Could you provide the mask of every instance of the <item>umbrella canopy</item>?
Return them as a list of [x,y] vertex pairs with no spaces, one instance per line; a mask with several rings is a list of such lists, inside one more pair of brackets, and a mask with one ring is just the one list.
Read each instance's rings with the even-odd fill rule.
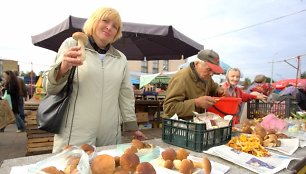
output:
[[[178,31],[171,26],[146,24],[123,22],[123,27],[122,31],[123,35],[122,38],[115,42],[113,46],[125,54],[128,60],[145,60],[143,59],[149,60],[180,59],[189,57],[198,53],[204,46],[194,41],[188,37]],[[38,35],[32,36],[32,42],[34,45],[42,47],[50,50],[57,51],[63,41],[77,31],[81,31],[84,23],[87,19],[71,16],[68,17],[68,18],[56,26]]]
[[285,87],[279,94],[279,96],[289,95],[294,96],[295,96],[297,92],[297,88],[294,86],[287,86],[289,87]]
[[285,80],[280,80],[273,83],[272,85],[274,88],[281,89],[285,88],[286,86],[290,84],[290,85],[297,86],[297,84],[302,83],[306,83],[306,79],[283,79]]
[[140,88],[150,83],[153,84],[163,83],[164,84],[168,84],[168,83],[172,76],[174,76],[176,72],[169,72],[167,73],[161,73],[151,74],[141,75],[140,78],[140,83],[139,88]]

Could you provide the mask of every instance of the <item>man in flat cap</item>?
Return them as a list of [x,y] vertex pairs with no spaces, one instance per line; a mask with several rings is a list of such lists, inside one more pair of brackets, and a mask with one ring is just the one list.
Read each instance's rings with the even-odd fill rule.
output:
[[163,104],[163,108],[166,115],[171,116],[176,114],[180,117],[193,116],[193,111],[200,113],[202,113],[216,102],[212,96],[224,96],[224,89],[218,86],[218,84],[213,81],[212,76],[214,74],[221,74],[225,71],[219,66],[219,56],[214,50],[204,49],[198,53],[197,57],[195,61],[189,64],[191,65],[179,71],[169,82],[167,90],[167,94]]

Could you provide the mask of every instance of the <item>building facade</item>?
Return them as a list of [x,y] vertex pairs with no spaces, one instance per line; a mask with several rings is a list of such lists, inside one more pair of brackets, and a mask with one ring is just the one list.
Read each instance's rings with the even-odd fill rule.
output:
[[19,68],[18,61],[12,60],[0,59],[0,74],[1,72],[0,76],[2,77],[3,72],[9,70],[13,71],[17,70],[19,73]]
[[178,60],[159,60],[141,61],[128,61],[129,63],[129,68],[130,72],[135,72],[153,74],[158,73],[163,71],[168,72],[178,71],[180,65],[185,63],[186,61],[187,63],[187,59],[182,59]]

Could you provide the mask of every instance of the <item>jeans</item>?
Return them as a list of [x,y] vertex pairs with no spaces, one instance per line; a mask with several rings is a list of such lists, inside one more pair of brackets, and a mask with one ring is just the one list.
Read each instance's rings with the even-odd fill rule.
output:
[[23,121],[24,123],[25,121],[24,106],[24,101],[22,96],[20,96],[18,102],[18,108],[20,117]]
[[16,121],[16,125],[18,130],[25,130],[25,125],[23,121],[20,117],[19,114],[16,114],[14,113]]

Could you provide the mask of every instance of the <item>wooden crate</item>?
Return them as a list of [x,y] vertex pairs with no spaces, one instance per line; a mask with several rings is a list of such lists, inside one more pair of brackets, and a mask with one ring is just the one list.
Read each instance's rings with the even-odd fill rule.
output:
[[49,153],[51,153],[53,148],[54,134],[47,132],[48,131],[39,130],[37,126],[36,117],[37,111],[33,110],[26,110],[27,115],[26,119],[27,123],[26,130],[28,142],[27,140],[27,156],[34,155]]

